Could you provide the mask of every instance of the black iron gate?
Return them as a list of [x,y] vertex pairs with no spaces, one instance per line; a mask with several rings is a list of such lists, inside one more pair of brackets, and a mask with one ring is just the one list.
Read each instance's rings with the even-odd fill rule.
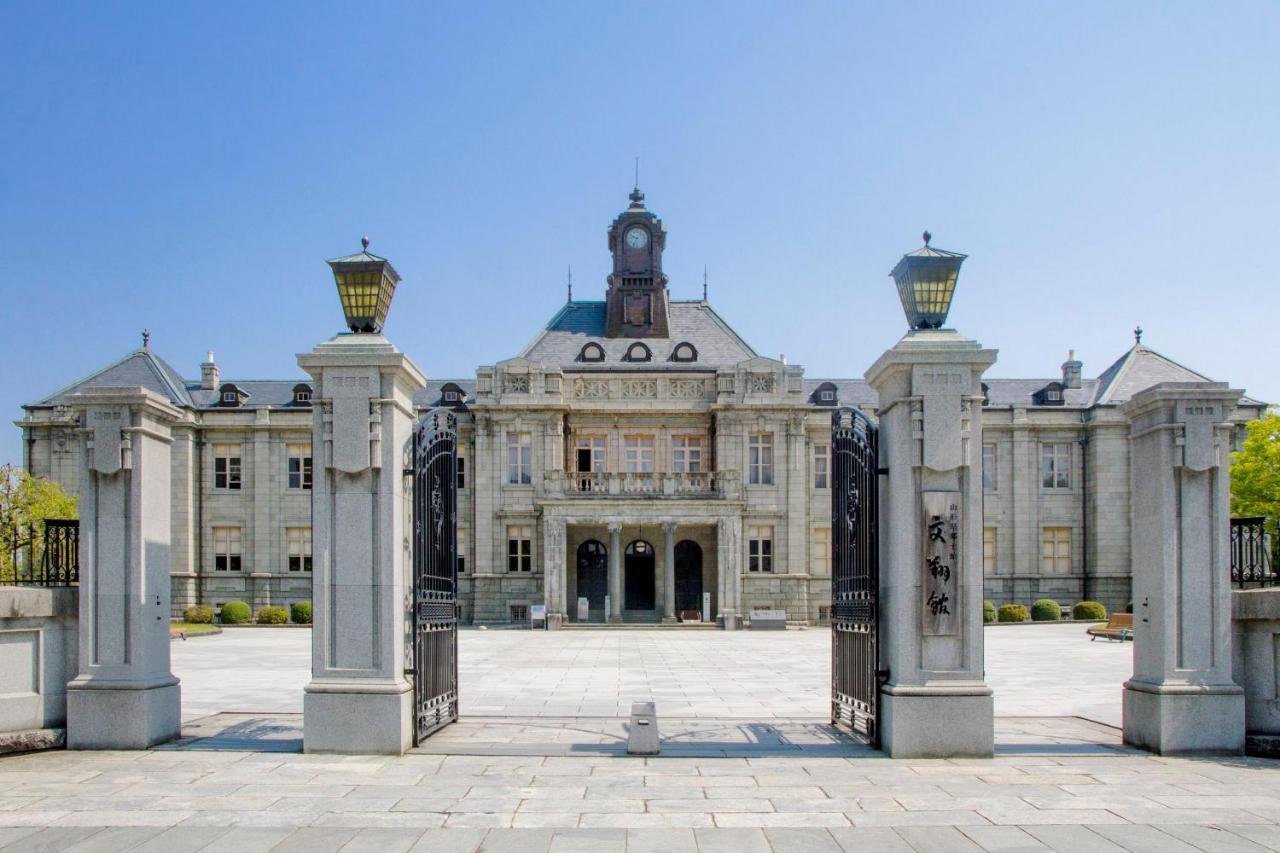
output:
[[866,737],[874,747],[879,745],[878,716],[879,670],[878,653],[878,596],[879,574],[878,512],[878,451],[877,428],[863,412],[847,407],[833,411],[832,422],[832,697],[832,721],[846,724]]
[[457,549],[456,526],[457,493],[456,416],[448,409],[433,409],[416,426],[413,441],[413,665],[415,728],[415,744],[458,718],[457,639]]

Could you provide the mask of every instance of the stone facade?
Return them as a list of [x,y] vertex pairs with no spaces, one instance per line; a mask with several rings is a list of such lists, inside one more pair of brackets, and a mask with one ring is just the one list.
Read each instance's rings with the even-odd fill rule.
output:
[[[568,622],[577,621],[577,597],[586,592],[589,621],[607,620],[602,596],[613,590],[623,621],[662,621],[673,586],[672,619],[700,592],[711,594],[711,619],[747,616],[753,608],[783,608],[791,621],[822,622],[830,599],[830,415],[834,406],[856,406],[875,416],[876,394],[863,380],[805,378],[803,367],[758,355],[704,300],[671,300],[660,264],[667,230],[633,193],[632,203],[610,228],[612,316],[607,301],[569,301],[516,356],[478,368],[474,380],[432,381],[413,400],[419,414],[439,404],[457,409],[463,470],[459,502],[460,592],[464,623],[503,623],[525,618],[536,603]],[[78,491],[79,459],[68,395],[90,386],[144,386],[166,397],[182,414],[172,430],[174,613],[192,603],[288,604],[310,597],[310,556],[298,553],[299,530],[310,532],[311,494],[290,470],[290,458],[310,460],[310,380],[223,382],[211,353],[196,380],[185,380],[147,346],[24,409],[25,468]],[[1207,378],[1137,342],[1097,379],[1084,379],[1082,363],[1070,356],[1057,375],[1038,379],[985,379],[982,411],[985,597],[999,604],[1051,597],[1066,605],[1088,597],[1118,609],[1131,600],[1129,426],[1117,407],[1144,389],[1163,381],[1203,381]],[[645,296],[664,328],[609,322],[627,306],[628,287]],[[648,227],[645,275],[630,283],[626,233]],[[1244,397],[1229,418],[1238,426],[1261,415],[1264,405]],[[238,459],[238,489],[218,475],[219,458]]]

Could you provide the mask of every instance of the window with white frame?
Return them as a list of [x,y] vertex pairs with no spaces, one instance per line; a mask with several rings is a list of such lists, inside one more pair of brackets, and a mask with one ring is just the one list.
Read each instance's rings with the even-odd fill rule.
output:
[[1071,569],[1071,527],[1044,527],[1042,533],[1042,574],[1068,574]]
[[703,440],[701,436],[673,436],[671,440],[672,446],[673,472],[691,474],[702,473],[702,454]]
[[286,532],[286,539],[288,555],[288,568],[290,572],[312,572],[312,531],[310,527],[287,527]]
[[984,491],[994,491],[997,487],[997,446],[993,444],[984,444],[982,450],[982,467],[983,487]]
[[1071,475],[1072,447],[1070,443],[1046,443],[1041,445],[1041,460],[1042,482],[1043,487],[1047,489],[1071,489]]
[[984,575],[988,576],[997,575],[997,532],[995,527],[983,527],[983,561]]
[[749,439],[749,457],[748,461],[749,475],[749,484],[758,485],[773,485],[773,433],[753,433]]
[[508,473],[507,480],[508,484],[526,485],[531,484],[531,469],[532,441],[530,433],[522,433],[512,432],[507,434],[507,465]]
[[457,574],[464,574],[466,570],[467,539],[465,535],[460,529],[457,539]]
[[532,525],[509,525],[507,529],[508,549],[508,572],[532,572]]
[[813,447],[814,471],[814,489],[827,489],[830,485],[830,445],[819,444]]
[[297,489],[308,490],[312,489],[313,467],[311,444],[288,444],[286,448],[287,454],[287,483],[289,489]]
[[827,527],[814,528],[813,535],[814,556],[812,575],[829,576],[831,571],[832,548],[831,543],[831,529]]
[[237,444],[213,444],[214,468],[214,488],[221,489],[240,490],[242,481],[242,467],[241,446]]
[[769,525],[751,525],[748,529],[748,568],[750,572],[772,572],[773,538],[773,527]]
[[653,436],[626,436],[624,440],[624,470],[629,473],[650,473],[654,472],[655,441]]
[[580,435],[575,439],[576,468],[578,472],[583,473],[593,472],[598,473],[604,473],[606,466],[606,438],[602,436]]
[[214,527],[212,531],[214,550],[214,565],[215,571],[241,571],[241,527]]

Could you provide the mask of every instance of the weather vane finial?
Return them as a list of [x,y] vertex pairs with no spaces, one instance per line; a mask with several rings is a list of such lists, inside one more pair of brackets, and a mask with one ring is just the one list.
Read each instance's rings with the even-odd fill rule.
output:
[[150,334],[149,330],[145,329],[142,332],[142,338],[143,348],[149,348]]
[[1135,340],[1135,344],[1141,344],[1144,331],[1141,326],[1136,326],[1133,331]]
[[572,303],[572,269],[571,264],[568,267],[567,283],[568,291],[568,301]]
[[703,302],[707,301],[708,284],[707,267],[704,263],[703,286]]
[[370,238],[365,234],[361,239],[362,249],[366,252],[370,243]]

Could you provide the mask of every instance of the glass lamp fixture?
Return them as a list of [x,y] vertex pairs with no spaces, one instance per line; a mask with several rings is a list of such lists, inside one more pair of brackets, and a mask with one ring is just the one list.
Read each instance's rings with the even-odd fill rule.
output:
[[891,273],[897,287],[900,300],[911,329],[940,329],[945,322],[950,309],[961,265],[967,255],[934,248],[929,245],[931,234],[927,231],[923,233],[924,246],[903,256]]
[[362,249],[360,253],[327,261],[332,270],[348,328],[355,333],[379,334],[384,326],[395,289],[400,277],[388,260],[368,253],[369,238],[365,236],[361,239]]

